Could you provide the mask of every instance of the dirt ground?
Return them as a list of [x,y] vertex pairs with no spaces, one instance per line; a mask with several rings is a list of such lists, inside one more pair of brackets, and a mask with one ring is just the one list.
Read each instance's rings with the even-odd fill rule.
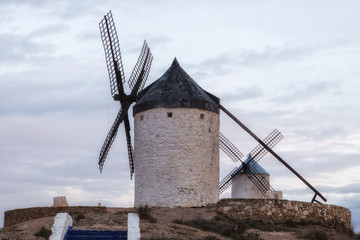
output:
[[[163,239],[188,239],[211,240],[241,239],[256,240],[293,240],[297,239],[324,240],[342,240],[359,239],[354,236],[336,232],[335,230],[316,225],[296,226],[270,225],[262,223],[254,228],[247,228],[240,234],[235,237],[230,238],[211,231],[212,230],[205,231],[193,226],[189,226],[182,223],[197,219],[202,219],[209,222],[217,216],[216,210],[209,208],[153,208],[147,211],[145,215],[139,210],[139,213],[142,218],[140,223],[142,239],[148,240]],[[79,214],[72,216],[74,221],[74,229],[101,230],[127,230],[127,214],[130,212],[135,212],[135,209],[127,208],[107,208],[107,214],[102,214],[90,212],[85,214]],[[41,228],[50,230],[53,222],[53,217],[47,217],[29,221],[5,228],[0,229],[0,240],[41,240],[46,239],[46,236],[35,236],[35,234],[41,232]]]
[[41,228],[43,227],[50,230],[53,223],[53,217],[44,217],[46,218],[41,218],[32,220],[22,223],[5,228],[1,228],[0,231],[0,239],[3,240],[43,240],[44,238],[39,236],[39,237],[35,236],[36,233],[40,232]]

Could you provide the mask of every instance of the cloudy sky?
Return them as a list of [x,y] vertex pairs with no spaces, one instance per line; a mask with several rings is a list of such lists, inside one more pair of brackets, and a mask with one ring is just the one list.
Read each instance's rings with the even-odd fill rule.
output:
[[[262,139],[276,127],[286,137],[273,149],[323,194],[329,203],[348,207],[352,210],[354,224],[360,230],[360,108],[360,66],[360,3],[356,1],[220,1],[167,1],[163,0],[135,1],[92,1],[0,0],[0,158],[2,169],[0,176],[0,227],[3,220],[3,212],[10,209],[52,205],[53,197],[66,195],[70,205],[95,205],[99,202],[107,206],[133,206],[134,182],[130,181],[124,131],[120,131],[106,162],[103,173],[99,173],[97,164],[99,151],[119,107],[111,98],[107,73],[98,25],[104,14],[112,10],[121,45],[125,74],[129,77],[145,38],[153,52],[154,59],[147,85],[159,78],[176,57],[184,69],[202,87],[220,98],[222,103]],[[271,175],[271,184],[277,190],[282,190],[285,199],[310,201],[313,193],[273,157],[268,155],[259,162]],[[221,112],[221,131],[246,155],[257,143]],[[237,165],[221,153],[221,178]],[[227,190],[221,197],[230,197]]]

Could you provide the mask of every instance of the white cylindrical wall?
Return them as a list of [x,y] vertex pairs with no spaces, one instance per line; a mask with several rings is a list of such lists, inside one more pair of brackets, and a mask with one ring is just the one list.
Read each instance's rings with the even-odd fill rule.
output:
[[[253,199],[262,198],[266,198],[248,177],[244,174],[243,174],[233,182],[231,186],[231,198],[249,198]],[[269,182],[269,175],[262,175],[260,176],[264,177],[267,182]],[[270,189],[269,185],[268,188]]]
[[197,206],[201,206],[211,203],[216,203],[219,199],[219,114],[210,111],[191,108],[155,108],[138,113],[134,116],[135,148],[135,207],[142,206],[152,206],[171,207],[180,206],[184,207]]

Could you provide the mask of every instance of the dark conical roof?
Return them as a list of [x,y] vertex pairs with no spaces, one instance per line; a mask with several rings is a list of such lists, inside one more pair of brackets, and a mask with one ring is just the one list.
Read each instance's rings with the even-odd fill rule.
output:
[[244,164],[248,164],[247,168],[243,168],[245,167],[242,165],[239,166],[237,170],[234,174],[246,174],[248,173],[266,175],[270,175],[262,166],[252,159],[253,158],[249,155],[247,159],[244,162]]
[[133,109],[133,115],[146,110],[157,108],[195,108],[207,110],[219,113],[219,98],[218,98],[202,89],[180,66],[176,58],[175,58],[170,68],[157,80],[139,93],[137,101]]

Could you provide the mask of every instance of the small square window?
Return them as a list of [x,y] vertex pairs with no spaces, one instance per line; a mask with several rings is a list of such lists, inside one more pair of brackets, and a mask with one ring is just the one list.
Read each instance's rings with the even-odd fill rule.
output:
[[172,112],[167,112],[167,116],[168,118],[172,118],[173,114],[172,116]]
[[140,115],[140,121],[143,121],[143,115]]
[[204,119],[205,118],[205,114],[200,114],[200,119]]

